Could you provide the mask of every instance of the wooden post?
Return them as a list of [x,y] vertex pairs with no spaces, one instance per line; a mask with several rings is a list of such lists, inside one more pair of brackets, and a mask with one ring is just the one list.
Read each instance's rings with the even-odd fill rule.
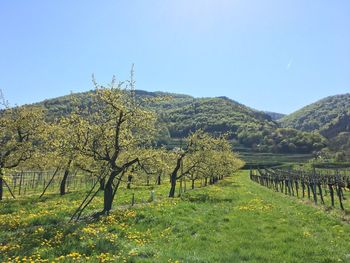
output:
[[186,192],[186,175],[184,178],[184,192]]
[[337,194],[338,196],[341,209],[344,210],[343,201],[342,203],[342,198],[340,190],[340,186],[339,185],[335,188],[337,189]]
[[312,188],[313,196],[315,204],[317,204],[317,196],[316,181],[316,171],[315,167],[313,167],[313,171],[312,184]]
[[133,192],[132,195],[131,206],[134,206],[135,202],[135,195]]
[[318,200],[317,195],[317,186],[315,180],[313,186],[314,192],[313,190],[314,196],[314,201],[316,205],[318,201],[317,198]]
[[37,173],[33,172],[32,182],[31,186],[33,190],[34,188],[35,181],[36,175],[36,174]]
[[333,208],[334,206],[334,193],[333,186],[330,184],[328,184],[330,194],[331,198],[331,204]]
[[21,191],[23,180],[23,171],[21,171],[20,176],[19,191],[19,197],[21,195]]
[[325,204],[323,197],[322,188],[320,183],[319,182],[318,186],[321,202],[323,204]]

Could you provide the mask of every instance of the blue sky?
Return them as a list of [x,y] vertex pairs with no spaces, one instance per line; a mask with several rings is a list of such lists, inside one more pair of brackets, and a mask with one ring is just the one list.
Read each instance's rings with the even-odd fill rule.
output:
[[71,1],[5,0],[0,2],[0,87],[11,104],[29,103],[67,94],[71,91],[78,92],[92,89],[91,74],[94,73],[99,83],[107,83],[114,73],[120,80],[127,79],[131,64],[135,62],[135,75],[138,89],[153,91],[157,90],[189,94],[197,97],[226,96],[257,109],[289,113],[307,104],[329,95],[350,92],[350,1],[346,0],[186,0],[159,0]]

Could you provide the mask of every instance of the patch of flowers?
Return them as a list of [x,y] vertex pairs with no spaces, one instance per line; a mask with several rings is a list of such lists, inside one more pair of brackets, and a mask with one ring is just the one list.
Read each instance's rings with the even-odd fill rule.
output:
[[272,204],[270,204],[266,202],[259,198],[255,198],[251,200],[246,204],[242,205],[241,205],[237,208],[241,211],[269,211],[273,208]]

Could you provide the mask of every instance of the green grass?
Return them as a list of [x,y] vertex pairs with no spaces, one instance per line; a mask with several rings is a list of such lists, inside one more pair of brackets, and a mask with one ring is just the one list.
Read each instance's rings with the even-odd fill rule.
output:
[[[293,262],[350,262],[350,226],[343,219],[347,216],[338,210],[326,212],[321,206],[315,207],[311,203],[275,192],[250,181],[247,172],[243,171],[239,175],[228,178],[216,185],[200,188],[183,194],[181,198],[169,199],[165,197],[168,187],[167,182],[159,188],[155,186],[156,202],[150,203],[141,203],[148,199],[151,187],[142,187],[129,191],[123,188],[117,200],[117,205],[121,208],[116,210],[108,217],[96,221],[90,220],[68,225],[69,216],[82,198],[84,194],[72,193],[62,198],[53,194],[41,202],[34,198],[14,201],[7,200],[0,205],[0,261],[6,261],[10,257],[31,257],[37,261],[42,261],[69,262],[84,261],[95,262],[107,260],[118,262]],[[102,197],[98,197],[88,212],[91,213],[101,207]],[[136,194],[138,206],[131,208],[126,205],[130,202],[132,191]]]

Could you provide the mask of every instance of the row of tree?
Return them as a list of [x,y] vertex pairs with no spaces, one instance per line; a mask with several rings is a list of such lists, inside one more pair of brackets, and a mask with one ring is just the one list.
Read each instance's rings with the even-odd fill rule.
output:
[[157,132],[157,115],[147,107],[148,100],[135,97],[133,74],[133,70],[129,81],[119,83],[113,78],[112,83],[107,87],[98,85],[94,79],[95,91],[91,96],[89,106],[83,107],[72,99],[72,113],[49,121],[45,118],[45,113],[42,108],[33,106],[15,107],[11,108],[4,100],[2,104],[6,108],[1,111],[0,126],[0,199],[3,195],[3,189],[7,186],[5,172],[20,166],[24,169],[29,169],[35,167],[44,170],[53,170],[52,180],[56,175],[58,171],[63,171],[63,177],[60,186],[60,194],[64,195],[66,191],[66,183],[69,176],[77,169],[87,172],[98,178],[99,185],[92,188],[77,212],[78,217],[86,206],[90,203],[99,191],[103,190],[104,200],[103,210],[98,214],[108,214],[121,182],[126,182],[129,187],[134,174],[139,171],[146,175],[157,174],[159,185],[163,174],[169,174],[170,186],[169,197],[174,197],[177,182],[185,177],[191,179],[193,187],[195,181],[204,177],[206,182],[212,183],[230,174],[241,167],[243,163],[232,151],[225,135],[214,137],[200,130],[191,134],[186,138],[184,147],[167,150],[154,144],[154,139]]

